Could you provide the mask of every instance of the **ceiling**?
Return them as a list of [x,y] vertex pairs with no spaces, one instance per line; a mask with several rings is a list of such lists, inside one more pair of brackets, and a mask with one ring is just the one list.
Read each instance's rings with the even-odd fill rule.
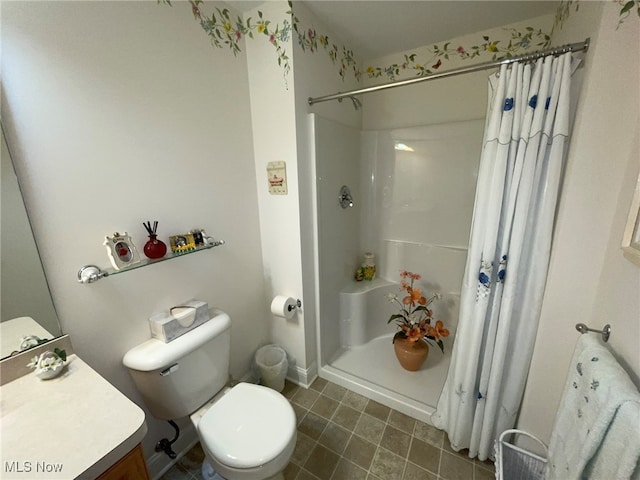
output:
[[318,19],[328,26],[336,36],[348,46],[363,60],[371,59],[447,40],[464,35],[555,12],[559,2],[555,0],[540,1],[426,0],[299,0],[307,6]]

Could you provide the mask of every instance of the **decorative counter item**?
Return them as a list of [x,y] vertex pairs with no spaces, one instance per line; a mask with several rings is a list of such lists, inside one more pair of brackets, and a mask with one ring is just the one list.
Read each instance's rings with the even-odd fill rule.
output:
[[171,235],[170,240],[171,251],[175,253],[184,253],[196,249],[196,245],[195,240],[193,234],[184,234],[180,235],[172,236]]
[[146,256],[151,259],[158,259],[164,257],[167,251],[167,245],[162,241],[157,239],[157,228],[158,222],[155,220],[152,227],[150,220],[149,222],[143,224],[149,235],[149,239],[144,246],[143,251]]
[[191,300],[168,310],[153,314],[149,319],[150,329],[152,337],[160,340],[165,343],[168,343],[209,320],[208,303],[198,300]]
[[27,335],[22,337],[19,347],[20,352],[30,349],[30,348],[41,344],[41,343],[45,343],[49,339],[42,339],[36,335]]
[[219,241],[214,239],[212,236],[207,235],[207,234],[204,229],[201,229],[200,232],[202,236],[203,241],[203,245],[210,245],[218,243]]
[[102,244],[106,246],[109,258],[115,270],[120,270],[120,269],[140,262],[140,258],[136,248],[127,232],[122,235],[117,232],[115,232],[112,237],[106,235],[104,243]]
[[193,235],[195,244],[197,247],[205,244],[205,240],[204,238],[205,234],[204,230],[197,228],[193,228],[189,233]]
[[387,297],[390,302],[398,304],[401,313],[391,315],[387,323],[395,321],[398,329],[393,338],[394,350],[402,367],[410,371],[417,371],[426,359],[429,350],[427,343],[435,343],[444,354],[444,346],[442,338],[449,336],[449,332],[440,319],[434,322],[432,310],[428,308],[433,301],[440,298],[440,294],[436,294],[427,299],[422,293],[421,289],[414,287],[414,281],[421,279],[421,275],[406,271],[401,271],[401,288],[407,293],[400,301],[397,294],[388,294]]
[[45,351],[41,355],[33,357],[27,366],[35,369],[35,373],[40,379],[45,380],[57,377],[64,369],[66,358],[66,351],[58,348],[55,348],[53,352],[49,351]]
[[361,267],[358,268],[355,275],[355,279],[358,281],[366,280],[371,281],[375,278],[376,268],[374,258],[374,254],[368,252],[364,254],[364,260]]

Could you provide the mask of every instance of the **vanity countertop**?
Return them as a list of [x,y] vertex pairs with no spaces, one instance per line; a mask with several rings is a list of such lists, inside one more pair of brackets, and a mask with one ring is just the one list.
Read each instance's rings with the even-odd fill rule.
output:
[[94,479],[140,443],[147,429],[143,410],[125,396],[76,355],[69,355],[65,370],[58,378],[42,381],[33,373],[25,375],[0,387],[0,427],[2,439],[0,479]]

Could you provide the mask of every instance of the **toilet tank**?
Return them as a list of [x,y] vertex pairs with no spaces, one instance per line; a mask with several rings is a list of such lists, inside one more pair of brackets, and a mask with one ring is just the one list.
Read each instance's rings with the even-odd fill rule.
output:
[[151,339],[129,350],[124,356],[123,363],[128,369],[151,414],[156,418],[168,420],[188,416],[209,400],[227,384],[229,372],[230,340],[230,316],[219,310],[214,310],[210,320],[168,343],[155,339]]

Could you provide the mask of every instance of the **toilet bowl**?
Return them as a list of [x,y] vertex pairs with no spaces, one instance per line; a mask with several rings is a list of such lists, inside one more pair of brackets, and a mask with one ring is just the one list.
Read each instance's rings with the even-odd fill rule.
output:
[[[153,338],[129,350],[123,358],[123,363],[128,369],[151,414],[156,418],[168,420],[189,416],[196,427],[207,461],[218,476],[211,474],[209,478],[232,480],[265,480],[278,477],[289,462],[296,444],[296,418],[292,407],[285,397],[275,390],[247,383],[240,383],[231,388],[226,388],[229,376],[230,332],[230,317],[225,313],[216,309],[211,319],[168,343]],[[203,471],[211,472],[205,464]]]
[[277,392],[266,387],[245,383],[239,383],[235,387],[228,389],[191,415],[191,419],[197,429],[205,455],[213,470],[224,478],[230,480],[262,480],[274,477],[286,467],[294,450],[296,442],[296,424],[295,413],[287,400]]

